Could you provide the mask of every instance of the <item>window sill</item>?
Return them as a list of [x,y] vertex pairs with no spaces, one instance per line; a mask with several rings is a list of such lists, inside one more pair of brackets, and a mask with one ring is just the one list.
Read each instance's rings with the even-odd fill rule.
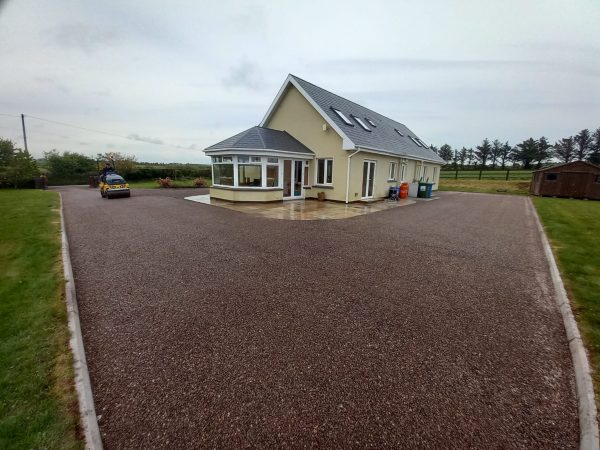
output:
[[284,188],[274,187],[252,187],[254,186],[246,187],[244,186],[238,187],[223,185],[214,185],[210,186],[216,189],[230,190],[245,191],[282,191],[283,189]]
[[315,184],[317,185],[313,185],[312,187],[320,189],[334,189],[334,186],[332,185],[327,185]]

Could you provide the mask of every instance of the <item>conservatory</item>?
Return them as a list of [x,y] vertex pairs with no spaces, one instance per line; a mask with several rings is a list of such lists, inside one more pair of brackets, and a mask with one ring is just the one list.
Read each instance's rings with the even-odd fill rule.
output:
[[236,201],[263,202],[304,198],[308,180],[308,173],[310,162],[314,157],[313,152],[286,132],[259,127],[254,127],[206,149],[205,153],[212,158],[212,186],[210,190],[211,198]]

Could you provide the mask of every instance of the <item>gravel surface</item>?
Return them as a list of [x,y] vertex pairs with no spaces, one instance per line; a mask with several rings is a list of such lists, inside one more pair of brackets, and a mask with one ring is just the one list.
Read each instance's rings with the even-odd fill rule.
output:
[[62,189],[84,338],[100,426],[106,448],[291,447],[351,448],[415,447],[476,448],[575,448],[578,444],[578,424],[573,371],[561,317],[555,307],[549,273],[533,218],[525,198],[448,192],[439,199],[345,220],[325,221],[287,221],[263,218],[183,200],[184,196],[202,194],[203,190],[134,190],[130,199],[102,200],[96,190],[74,187]]

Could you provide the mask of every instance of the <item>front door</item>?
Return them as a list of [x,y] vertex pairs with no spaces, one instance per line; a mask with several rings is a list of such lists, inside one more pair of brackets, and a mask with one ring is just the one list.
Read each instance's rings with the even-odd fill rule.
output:
[[364,199],[373,198],[374,179],[375,171],[375,161],[364,161],[363,166],[363,174],[362,197]]
[[293,160],[287,160],[283,160],[283,186],[284,190],[283,195],[283,199],[296,199],[303,198],[303,161]]

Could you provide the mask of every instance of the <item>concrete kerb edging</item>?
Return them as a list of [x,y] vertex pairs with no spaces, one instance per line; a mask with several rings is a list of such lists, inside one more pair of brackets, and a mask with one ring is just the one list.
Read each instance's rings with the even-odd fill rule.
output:
[[70,334],[70,345],[73,355],[75,378],[75,385],[77,390],[81,421],[84,432],[87,450],[102,450],[103,447],[96,414],[88,369],[81,331],[74,281],[64,218],[62,196],[60,192],[60,207],[62,254],[65,282],[65,294]]
[[564,285],[549,242],[536,210],[529,197],[529,206],[533,213],[541,238],[544,249],[549,265],[551,276],[555,290],[555,299],[562,315],[573,363],[575,373],[580,431],[580,450],[600,450],[597,414],[591,370],[586,352],[569,301]]

